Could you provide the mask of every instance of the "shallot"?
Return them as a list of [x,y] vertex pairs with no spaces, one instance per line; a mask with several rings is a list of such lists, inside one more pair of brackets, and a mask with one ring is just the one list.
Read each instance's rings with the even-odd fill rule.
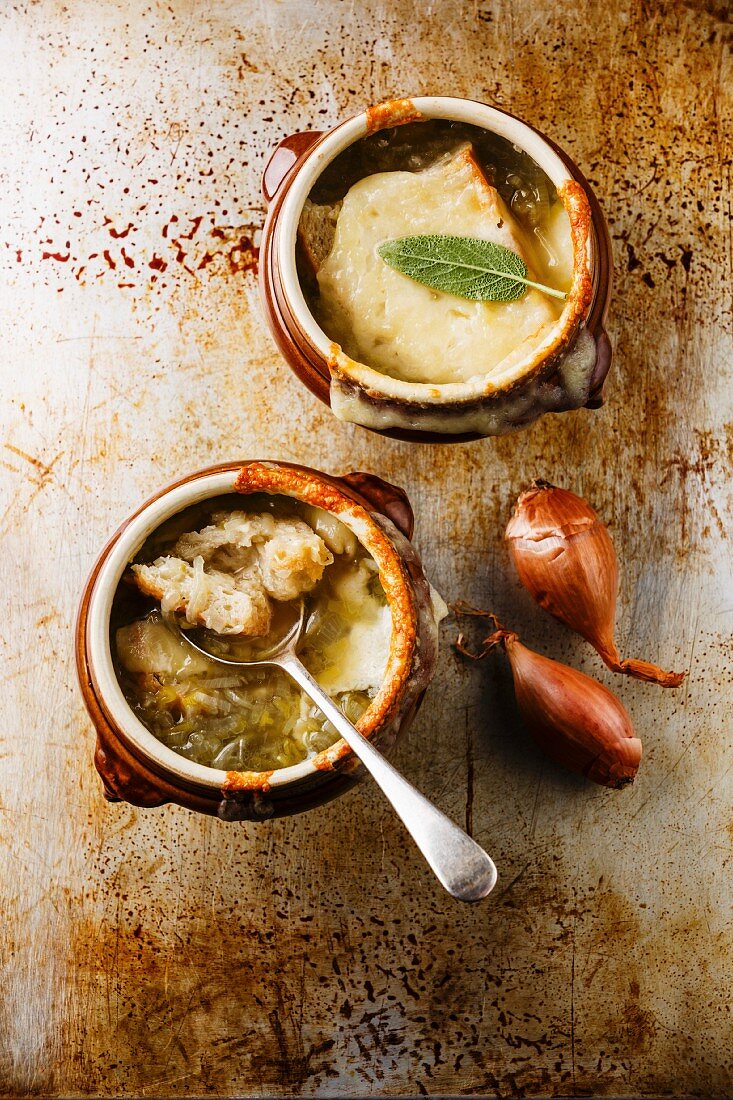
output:
[[587,502],[570,491],[555,487],[544,481],[536,481],[531,489],[521,495],[506,530],[506,537],[521,581],[541,607],[582,636],[593,645],[609,669],[666,687],[678,687],[686,673],[668,672],[647,661],[621,658],[614,640],[617,594],[619,577],[617,557],[608,530]]
[[583,673],[536,653],[522,644],[516,633],[504,628],[495,617],[460,604],[454,608],[458,615],[467,614],[491,619],[496,629],[484,641],[480,652],[476,654],[466,649],[462,634],[455,645],[458,651],[474,659],[481,659],[497,646],[503,646],[511,665],[518,708],[526,727],[539,746],[556,762],[606,787],[619,788],[632,782],[637,773],[642,754],[642,745],[622,704],[609,689]]

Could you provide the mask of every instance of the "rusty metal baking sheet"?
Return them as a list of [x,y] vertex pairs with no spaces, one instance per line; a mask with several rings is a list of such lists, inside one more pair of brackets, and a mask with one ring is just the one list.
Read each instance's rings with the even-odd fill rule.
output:
[[[361,1095],[731,1095],[732,585],[730,548],[733,443],[730,190],[731,76],[725,2],[549,0],[337,3],[332,0],[7,0],[0,9],[2,424],[0,590],[4,593],[0,778],[0,1093],[10,1096]],[[496,609],[535,647],[615,684],[646,746],[638,782],[620,793],[594,788],[548,765],[517,722],[503,659],[467,669],[450,651],[448,625],[436,683],[396,762],[495,856],[501,881],[487,903],[466,908],[444,896],[369,783],[320,811],[260,825],[227,825],[172,807],[147,811],[105,804],[92,762],[93,736],[73,678],[71,633],[78,595],[95,556],[113,528],[150,493],[185,471],[241,456],[283,457],[333,470],[370,469],[405,486],[415,503],[418,546],[440,591]],[[261,321],[252,262],[264,211],[258,183],[268,147],[285,132],[323,127],[381,98],[430,92],[471,96],[506,107],[558,140],[588,175],[608,215],[618,275],[610,322],[616,355],[605,408],[549,417],[522,434],[463,446],[408,446],[335,421],[283,366]],[[518,491],[539,474],[585,494],[610,523],[623,566],[618,631],[624,652],[691,671],[678,692],[611,678],[589,648],[532,606],[512,573],[500,535]]]

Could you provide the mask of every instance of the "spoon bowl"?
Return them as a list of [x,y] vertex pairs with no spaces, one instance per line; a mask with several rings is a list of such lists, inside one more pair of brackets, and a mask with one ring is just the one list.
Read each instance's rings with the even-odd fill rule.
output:
[[[202,628],[196,628],[184,630],[179,627],[179,634],[189,646],[216,663],[235,668],[245,668],[271,665],[288,652],[295,654],[305,628],[306,616],[306,601],[301,597],[297,617],[281,638],[271,640],[271,632],[263,639],[258,638],[246,639],[246,645],[242,645],[242,640],[233,639]],[[236,658],[223,656],[204,645],[207,640],[216,648],[237,645],[239,654]]]

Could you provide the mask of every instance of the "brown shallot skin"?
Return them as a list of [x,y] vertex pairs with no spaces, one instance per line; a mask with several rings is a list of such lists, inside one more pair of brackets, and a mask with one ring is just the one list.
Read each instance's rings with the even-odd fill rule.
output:
[[618,789],[633,782],[641,761],[642,745],[622,704],[608,688],[580,672],[536,653],[522,644],[516,634],[500,627],[484,641],[482,656],[498,645],[504,646],[512,669],[517,705],[522,718],[534,740],[555,762],[603,786]]
[[539,605],[592,644],[609,669],[665,687],[679,687],[686,673],[667,672],[647,661],[621,658],[614,640],[617,595],[619,578],[618,561],[608,530],[590,505],[576,494],[543,481],[536,481],[533,487],[520,496],[506,532],[511,554],[521,581]]

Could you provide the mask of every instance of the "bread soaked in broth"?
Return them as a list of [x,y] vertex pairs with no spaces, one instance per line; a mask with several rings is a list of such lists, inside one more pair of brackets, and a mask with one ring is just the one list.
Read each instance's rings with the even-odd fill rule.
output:
[[[236,660],[254,642],[251,635],[233,628],[251,626],[244,603],[223,607],[234,592],[249,598],[254,590],[267,604],[269,627],[280,636],[297,616],[302,593],[307,595],[307,621],[298,656],[354,723],[361,717],[383,681],[389,649],[392,619],[374,561],[346,526],[327,512],[284,497],[256,496],[224,498],[209,508],[196,507],[171,520],[150,538],[118,589],[112,621],[112,644],[117,674],[128,702],[139,719],[161,742],[188,759],[222,770],[267,770],[290,766],[321,751],[337,741],[336,731],[286,674],[275,668],[228,669],[193,651],[180,636],[179,627],[193,622],[211,626],[211,615],[223,614],[230,633],[210,638],[212,651]],[[163,560],[198,569],[204,578],[193,598],[185,584],[167,585],[164,566],[151,575],[150,564]],[[226,578],[223,593],[217,574]]]

